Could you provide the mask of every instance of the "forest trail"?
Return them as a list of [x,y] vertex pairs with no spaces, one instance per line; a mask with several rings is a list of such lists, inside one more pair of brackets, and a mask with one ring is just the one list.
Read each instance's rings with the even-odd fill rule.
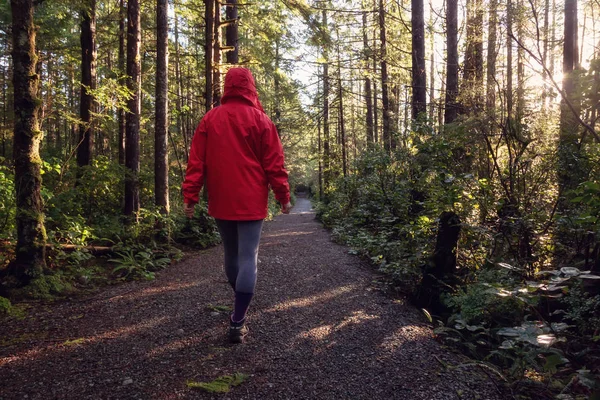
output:
[[[24,321],[12,320],[0,327],[0,399],[224,399],[502,399],[489,378],[474,367],[456,367],[464,361],[435,342],[419,311],[387,296],[377,287],[376,275],[348,253],[348,248],[332,243],[329,233],[316,221],[308,199],[299,198],[291,214],[279,216],[264,225],[260,251],[257,293],[249,314],[250,335],[245,345],[230,345],[225,342],[228,313],[211,307],[230,305],[233,296],[222,272],[222,246],[188,256],[149,282],[133,282],[106,289],[91,297],[32,308]],[[227,394],[212,394],[186,387],[188,381],[206,382],[235,372],[249,375],[247,380]]]

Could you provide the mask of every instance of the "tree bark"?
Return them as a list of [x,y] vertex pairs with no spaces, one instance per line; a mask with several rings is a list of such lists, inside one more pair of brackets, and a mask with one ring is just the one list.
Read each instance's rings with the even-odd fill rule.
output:
[[79,167],[90,165],[94,131],[93,127],[92,114],[94,111],[94,99],[92,91],[96,89],[96,0],[86,0],[81,13],[81,33],[80,37],[81,47],[81,77],[80,110],[79,143],[77,149],[77,163]]
[[411,10],[412,18],[411,22],[412,32],[412,119],[417,120],[421,114],[426,113],[426,95],[427,91],[426,82],[425,47],[424,10],[423,0],[411,0]]
[[212,109],[213,105],[213,53],[214,31],[214,0],[205,0],[205,79],[205,100],[206,112]]
[[[124,0],[119,0],[119,50],[118,54],[119,76],[119,80],[122,85],[126,85],[126,79],[122,78],[125,74],[125,36],[126,38],[125,28],[126,10]],[[118,111],[118,160],[120,165],[125,165],[125,147],[126,125],[126,121],[125,110],[119,106]]]
[[[368,72],[367,73],[365,79],[365,91],[366,113],[366,124],[367,132],[366,130],[367,143],[369,147],[374,143],[373,118],[373,107],[371,85],[371,80]],[[365,10],[362,14],[363,45],[363,51],[365,59],[365,67],[368,71],[368,64],[369,62],[368,53],[368,44],[367,21],[367,13]]]
[[238,0],[227,0],[226,18],[229,22],[226,28],[226,46],[235,48],[227,52],[227,64],[239,64],[239,48],[238,23],[239,25],[238,16],[238,8],[237,6]]
[[467,41],[464,65],[462,101],[461,108],[462,112],[466,114],[473,114],[481,110],[484,103],[483,96],[483,13],[481,0],[467,0]]
[[34,5],[33,0],[11,0],[12,22],[12,44],[14,104],[15,113],[13,154],[15,171],[14,177],[17,209],[16,216],[17,234],[16,257],[7,272],[16,279],[18,285],[24,285],[42,274],[46,266],[45,259],[46,234],[44,226],[43,204],[41,196],[41,163],[39,148],[43,135],[39,128],[37,117],[40,106],[37,96],[39,77],[35,71],[37,59],[35,44]]
[[446,91],[445,104],[444,123],[447,124],[453,123],[457,116],[458,75],[458,13],[457,0],[446,0],[447,16],[446,28],[447,42],[447,54],[446,77]]
[[506,96],[506,102],[507,126],[510,127],[513,114],[513,74],[512,67],[513,61],[512,50],[512,38],[513,32],[512,28],[513,24],[513,11],[512,0],[507,0],[507,41],[506,45],[507,49],[507,58],[506,65],[507,73]]
[[434,252],[429,262],[423,269],[423,277],[416,296],[416,302],[419,306],[427,308],[436,313],[445,312],[446,308],[441,300],[441,295],[448,291],[448,287],[454,283],[457,263],[457,245],[461,229],[461,221],[459,216],[453,212],[444,211],[440,216],[435,248]]
[[185,149],[184,153],[186,164],[188,160],[188,150],[187,141],[183,126],[182,103],[182,84],[181,71],[180,58],[179,37],[178,18],[177,11],[175,8],[174,13],[174,28],[175,50],[175,68],[176,90],[176,121],[178,134],[184,138]]
[[346,133],[344,115],[343,90],[342,82],[340,50],[340,44],[339,31],[337,37],[337,64],[338,72],[338,96],[339,118],[340,139],[340,143],[342,150],[342,168],[343,176],[347,176],[347,160],[346,137]]
[[169,214],[169,201],[168,178],[169,173],[168,158],[168,130],[169,126],[168,121],[168,0],[157,0],[156,12],[157,16],[157,48],[156,93],[155,136],[155,202],[163,214]]
[[496,54],[497,31],[497,14],[498,0],[491,0],[489,6],[488,38],[487,51],[486,89],[486,107],[489,118],[493,117],[495,110],[496,92],[495,83],[497,52]]
[[140,209],[139,187],[140,149],[140,135],[139,137],[141,104],[140,105],[141,87],[141,75],[140,52],[141,37],[140,24],[141,17],[139,0],[128,0],[127,37],[127,86],[132,95],[128,102],[128,112],[126,116],[126,157],[125,164],[128,171],[125,178],[125,201],[124,214],[129,217]]
[[214,35],[213,42],[214,40],[213,55],[213,102],[214,106],[220,105],[221,93],[221,42],[221,10],[219,1],[216,0],[214,7]]
[[387,152],[391,150],[390,123],[389,85],[389,80],[387,68],[386,32],[385,19],[385,12],[383,0],[379,0],[379,24],[381,49],[380,47],[381,62],[382,99],[383,125],[382,139],[384,143],[384,148]]
[[[583,170],[579,147],[578,123],[575,116],[566,103],[569,99],[579,112],[579,105],[576,98],[577,92],[575,85],[574,73],[577,65],[578,44],[577,31],[577,0],[565,0],[565,6],[564,11],[565,15],[563,57],[563,89],[566,99],[561,100],[560,125],[557,174],[560,193],[564,196],[568,190],[574,189],[583,179],[585,174]],[[560,202],[560,210],[564,211],[569,207],[565,202]]]
[[[328,56],[328,45],[326,42],[323,46],[323,57],[324,61],[323,68],[323,154],[323,177],[325,192],[329,187],[331,175],[330,160],[330,137],[329,114],[329,93],[330,89],[329,85],[328,66],[329,59]],[[327,14],[327,10],[322,10],[323,27],[324,31],[328,29]]]

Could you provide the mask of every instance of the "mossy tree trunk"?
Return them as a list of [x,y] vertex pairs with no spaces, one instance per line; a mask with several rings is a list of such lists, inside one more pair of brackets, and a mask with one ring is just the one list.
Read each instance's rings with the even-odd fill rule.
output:
[[446,293],[450,287],[456,283],[457,254],[456,252],[461,229],[461,222],[460,218],[456,213],[449,211],[445,211],[440,215],[439,224],[435,248],[434,252],[428,264],[423,268],[423,278],[415,296],[415,303],[421,307],[427,308],[434,313],[439,315],[444,313],[448,310],[442,302],[442,294]]
[[45,256],[46,238],[41,190],[42,181],[40,171],[41,163],[39,148],[43,135],[39,128],[37,117],[41,103],[37,97],[39,78],[35,71],[37,60],[35,49],[35,28],[33,20],[34,7],[33,0],[11,0],[13,49],[12,53],[13,61],[14,107],[15,116],[13,153],[15,170],[15,184],[17,212],[16,216],[17,232],[16,258],[9,268],[8,273],[17,280],[17,285],[24,285],[42,274],[45,268]]

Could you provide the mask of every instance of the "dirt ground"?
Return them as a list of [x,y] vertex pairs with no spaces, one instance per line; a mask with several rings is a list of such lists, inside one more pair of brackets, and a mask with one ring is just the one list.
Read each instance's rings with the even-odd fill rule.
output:
[[[488,376],[436,342],[420,311],[381,292],[376,282],[377,276],[356,257],[348,254],[348,248],[333,243],[328,232],[316,221],[308,200],[300,198],[291,214],[280,216],[264,224],[259,259],[258,285],[248,318],[250,334],[244,345],[228,345],[225,339],[228,315],[227,306],[231,306],[233,297],[223,272],[221,246],[192,254],[158,275],[156,280],[148,282],[139,281],[108,288],[93,296],[53,304],[37,305],[24,320],[0,321],[0,399],[379,399],[505,399]],[[187,387],[188,382],[205,382],[236,373],[246,374],[246,380],[228,393],[218,394]]]

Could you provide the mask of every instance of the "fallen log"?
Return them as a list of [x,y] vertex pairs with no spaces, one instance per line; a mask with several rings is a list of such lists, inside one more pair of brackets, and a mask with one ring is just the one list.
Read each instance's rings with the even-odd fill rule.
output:
[[68,251],[86,250],[92,254],[97,255],[102,255],[111,254],[117,251],[114,246],[88,246],[69,244],[57,244],[59,245],[51,244],[46,244],[47,250]]

